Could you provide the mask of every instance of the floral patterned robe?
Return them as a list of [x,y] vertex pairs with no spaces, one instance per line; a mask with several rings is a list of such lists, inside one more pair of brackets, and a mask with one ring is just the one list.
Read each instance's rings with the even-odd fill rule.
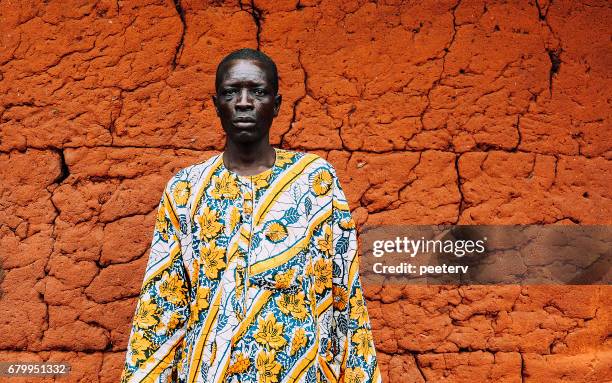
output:
[[167,184],[159,205],[150,255],[130,334],[122,382],[255,382],[266,383],[289,382],[381,382],[368,314],[360,285],[355,225],[334,169],[327,161],[315,155],[276,149],[276,159],[273,168],[254,176],[242,176],[227,169],[220,154],[179,171]]

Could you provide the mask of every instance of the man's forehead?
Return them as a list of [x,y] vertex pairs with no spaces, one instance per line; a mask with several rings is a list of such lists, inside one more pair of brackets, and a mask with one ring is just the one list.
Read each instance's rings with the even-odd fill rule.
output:
[[265,64],[257,60],[241,59],[236,59],[228,62],[220,68],[221,82],[224,83],[239,81],[246,81],[262,83],[268,83],[271,81],[269,70]]

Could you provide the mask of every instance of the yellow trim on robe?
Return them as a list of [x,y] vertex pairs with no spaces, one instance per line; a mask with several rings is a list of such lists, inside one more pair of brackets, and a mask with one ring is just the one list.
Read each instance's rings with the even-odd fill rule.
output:
[[[290,247],[282,253],[267,259],[258,262],[251,265],[250,270],[251,275],[256,275],[278,266],[287,262],[293,257],[303,250],[312,237],[313,233],[309,230],[308,236],[304,238],[297,244]],[[331,214],[331,210],[327,213],[320,216],[314,223],[310,225],[310,228],[314,228],[327,219],[328,219]]]
[[293,373],[288,380],[288,383],[298,382],[301,378],[312,365],[316,358],[318,346],[318,342],[316,342],[306,355],[304,355],[296,365],[296,367],[293,372]]
[[190,369],[188,382],[193,383],[195,380],[195,375],[200,368],[202,360],[202,354],[204,345],[208,339],[213,325],[216,321],[218,319],[217,312],[219,310],[220,304],[219,305],[222,295],[222,291],[218,291],[213,306],[212,304],[211,310],[207,316],[198,341],[195,346],[195,352],[191,358],[191,360],[195,362],[195,366],[192,366]]
[[336,377],[334,373],[329,366],[326,360],[320,355],[319,354],[318,360],[319,358],[319,363],[322,368],[322,370],[329,383],[336,383],[338,382],[338,378]]

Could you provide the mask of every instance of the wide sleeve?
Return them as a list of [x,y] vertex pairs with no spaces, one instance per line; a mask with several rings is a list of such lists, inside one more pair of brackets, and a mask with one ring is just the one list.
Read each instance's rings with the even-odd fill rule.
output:
[[172,376],[176,376],[177,362],[185,332],[185,326],[190,313],[190,306],[188,301],[189,281],[183,262],[181,251],[181,227],[174,197],[184,199],[185,190],[177,190],[177,183],[170,180],[166,186],[158,206],[150,253],[143,282],[138,300],[128,343],[125,363],[120,382],[163,382],[172,381]]
[[359,259],[357,253],[357,232],[344,194],[337,177],[334,171],[333,200],[332,227],[334,258],[332,285],[334,324],[334,341],[336,350],[334,360],[335,370],[339,372],[339,382],[377,383],[381,380],[366,302],[363,295],[359,273]]

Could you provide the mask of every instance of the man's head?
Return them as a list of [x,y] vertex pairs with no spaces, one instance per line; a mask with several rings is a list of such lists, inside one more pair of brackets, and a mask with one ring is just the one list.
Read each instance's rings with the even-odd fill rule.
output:
[[278,93],[278,78],[276,66],[270,58],[261,52],[250,49],[241,49],[231,53],[222,60],[217,68],[215,85],[216,93],[213,98],[216,110],[228,139],[242,144],[255,142],[264,139],[268,139],[269,130],[273,120],[278,114],[282,98]]
[[226,65],[233,60],[246,60],[257,61],[264,65],[265,67],[274,90],[274,94],[278,94],[278,74],[276,65],[272,59],[267,55],[260,51],[248,48],[241,48],[243,49],[236,50],[225,56],[218,65],[216,70],[215,89],[218,93],[219,86],[221,82],[221,77],[226,68]]

